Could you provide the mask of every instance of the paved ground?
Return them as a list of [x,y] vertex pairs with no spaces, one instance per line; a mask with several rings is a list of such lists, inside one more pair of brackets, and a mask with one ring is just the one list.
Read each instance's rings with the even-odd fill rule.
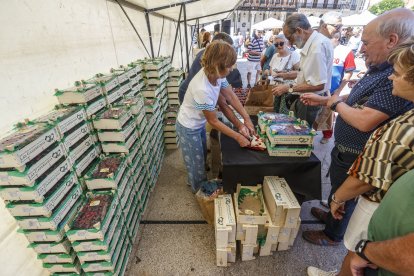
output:
[[[311,221],[307,224],[303,224],[292,249],[284,252],[275,252],[273,256],[259,257],[252,261],[242,262],[239,255],[237,262],[226,268],[220,268],[215,265],[214,227],[203,223],[203,219],[198,205],[186,182],[186,174],[181,155],[180,150],[169,150],[166,155],[159,178],[150,200],[144,220],[152,223],[142,224],[140,233],[136,241],[128,266],[127,275],[253,275],[306,275],[306,267],[310,265],[318,266],[327,270],[335,270],[339,268],[346,250],[342,245],[337,247],[323,247],[309,244],[302,239],[301,232],[308,229],[322,229],[323,225],[317,223],[309,212],[311,206],[319,206],[319,201],[309,201],[302,204],[301,220]],[[330,189],[330,181],[326,175],[330,162],[330,151],[333,146],[333,141],[323,145],[319,143],[322,134],[318,133],[314,145],[314,152],[321,161],[322,165],[322,184],[323,198],[327,199]],[[238,60],[238,67],[243,77],[243,81],[246,86],[246,72],[244,60]],[[363,64],[362,60],[357,61],[359,69]]]

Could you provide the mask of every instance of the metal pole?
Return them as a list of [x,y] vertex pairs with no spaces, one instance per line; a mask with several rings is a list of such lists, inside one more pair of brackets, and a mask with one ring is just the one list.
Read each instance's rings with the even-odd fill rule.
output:
[[187,72],[189,72],[189,59],[188,46],[188,42],[187,25],[186,10],[186,6],[184,3],[183,7],[184,11],[184,28],[185,41],[186,53],[187,63],[186,68],[187,66]]
[[173,48],[171,56],[171,64],[172,62],[174,57],[175,49],[178,33],[179,28],[180,24],[182,9],[183,9],[181,5],[179,16],[177,23],[176,33],[174,41]]
[[150,55],[141,37],[138,32],[133,23],[126,12],[123,7],[118,1],[119,0],[115,0],[118,4],[124,13],[134,30],[143,46],[144,46],[144,48],[150,58]]
[[160,51],[162,40],[164,27],[165,19],[163,16],[163,20],[161,34],[160,39],[158,52],[157,57],[159,56],[160,52]]
[[145,15],[147,26],[149,36],[151,52],[152,56],[153,59],[154,57],[154,53],[152,37],[151,29],[150,25],[149,14],[148,12],[145,12]]
[[181,59],[181,69],[182,67],[184,71],[183,59],[184,61],[183,56],[183,52],[182,54],[183,50],[182,42],[181,27],[181,23],[179,23],[179,34],[180,38],[178,39],[180,39]]

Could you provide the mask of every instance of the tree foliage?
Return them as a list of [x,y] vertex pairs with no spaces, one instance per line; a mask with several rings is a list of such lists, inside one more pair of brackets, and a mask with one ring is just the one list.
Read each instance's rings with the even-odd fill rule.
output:
[[400,7],[404,7],[405,4],[403,0],[382,0],[382,1],[372,6],[372,7],[368,10],[374,14],[379,15],[389,10]]

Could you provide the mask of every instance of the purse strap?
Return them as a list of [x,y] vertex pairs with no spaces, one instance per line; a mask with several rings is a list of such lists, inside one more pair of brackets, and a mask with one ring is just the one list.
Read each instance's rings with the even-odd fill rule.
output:
[[283,68],[283,71],[286,71],[289,63],[291,59],[292,54],[290,54],[288,59]]

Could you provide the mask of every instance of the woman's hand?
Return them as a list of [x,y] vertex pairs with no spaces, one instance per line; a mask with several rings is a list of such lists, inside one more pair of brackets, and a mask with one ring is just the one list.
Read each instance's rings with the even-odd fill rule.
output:
[[251,117],[246,117],[248,118],[244,118],[244,125],[248,128],[250,135],[251,136],[256,134],[256,131],[254,126],[250,118]]
[[305,93],[300,96],[300,98],[301,102],[305,105],[312,106],[323,106],[327,105],[327,104],[329,97],[325,96],[321,96],[314,93]]
[[241,147],[246,147],[250,145],[250,141],[245,137],[241,134],[238,134],[235,140],[238,142]]
[[279,85],[272,89],[272,91],[273,95],[278,96],[280,96],[288,92],[289,88],[289,86],[287,85]]
[[243,135],[244,137],[249,138],[250,136],[249,130],[244,124],[240,124],[239,128],[238,126],[239,133]]

